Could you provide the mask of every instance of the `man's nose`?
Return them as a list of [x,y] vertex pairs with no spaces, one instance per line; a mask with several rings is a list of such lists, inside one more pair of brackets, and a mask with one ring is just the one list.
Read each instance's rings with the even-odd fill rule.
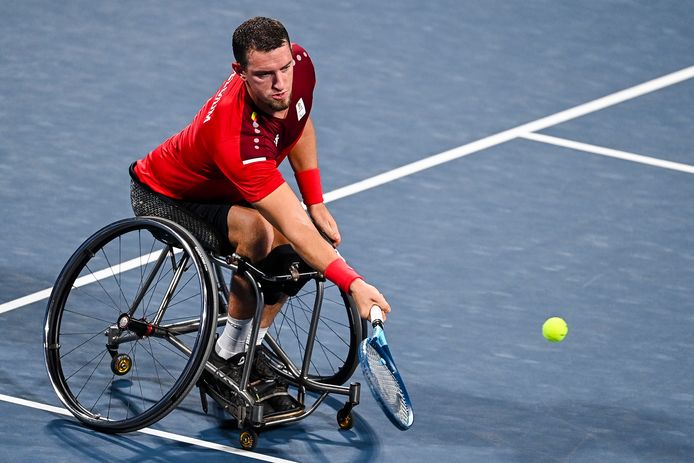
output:
[[286,80],[286,76],[284,76],[282,72],[276,72],[275,74],[274,72],[273,84],[273,88],[280,90],[284,89],[285,88]]

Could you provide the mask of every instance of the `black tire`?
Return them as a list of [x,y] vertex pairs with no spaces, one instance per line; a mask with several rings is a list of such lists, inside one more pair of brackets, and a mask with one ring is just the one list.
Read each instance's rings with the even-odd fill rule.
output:
[[292,376],[279,360],[278,348],[289,358],[297,370],[301,370],[305,352],[313,308],[322,291],[321,311],[307,378],[318,382],[333,385],[341,385],[347,382],[357,367],[358,361],[358,346],[367,334],[367,322],[360,318],[358,311],[351,299],[339,290],[334,284],[313,279],[295,296],[289,298],[274,321],[268,332],[274,341],[268,343],[268,349],[275,353],[276,369],[286,376]]
[[[178,405],[196,382],[213,345],[217,311],[216,281],[208,258],[193,236],[175,223],[159,218],[138,217],[119,221],[105,227],[87,239],[71,257],[59,276],[48,303],[44,326],[44,343],[46,366],[52,385],[63,404],[85,425],[103,432],[129,432],[148,426],[162,418]],[[124,365],[118,375],[112,368],[112,359],[130,358],[131,366]]]

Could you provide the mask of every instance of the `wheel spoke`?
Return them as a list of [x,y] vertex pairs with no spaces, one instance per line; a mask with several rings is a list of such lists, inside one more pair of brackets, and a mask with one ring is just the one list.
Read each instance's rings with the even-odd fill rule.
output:
[[[111,224],[93,235],[73,255],[55,285],[48,309],[45,339],[47,370],[59,396],[80,420],[97,429],[118,432],[132,431],[151,424],[170,411],[187,393],[193,385],[186,379],[203,367],[203,353],[213,340],[217,303],[212,277],[204,272],[212,266],[198,250],[192,237],[178,226],[150,218],[133,218]],[[130,316],[130,325],[117,326],[122,314]],[[149,333],[147,326],[162,330]],[[177,325],[170,333],[166,327]]]
[[[361,335],[361,322],[355,309],[349,307],[334,285],[325,285],[322,294],[321,314],[319,318],[311,356],[308,364],[311,378],[334,384],[343,384],[349,377],[356,366],[357,335],[352,331],[356,328]],[[304,289],[295,296],[288,299],[272,326],[273,340],[294,365],[289,371],[301,370],[306,352],[306,343],[313,317],[313,311],[318,295],[318,285]]]

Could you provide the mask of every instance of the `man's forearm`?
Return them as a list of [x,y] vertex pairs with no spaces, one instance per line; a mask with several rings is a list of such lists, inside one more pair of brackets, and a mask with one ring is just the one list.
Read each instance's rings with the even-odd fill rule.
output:
[[321,237],[318,231],[307,215],[289,186],[285,183],[261,201],[254,203],[254,207],[276,228],[286,237],[295,249],[310,266],[321,272],[337,257],[335,252],[331,245]]

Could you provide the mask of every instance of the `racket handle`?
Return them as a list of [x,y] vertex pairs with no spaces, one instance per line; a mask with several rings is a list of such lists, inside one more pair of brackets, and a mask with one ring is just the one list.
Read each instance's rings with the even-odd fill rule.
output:
[[332,239],[324,232],[321,230],[319,230],[319,233],[323,239],[329,243],[334,249],[337,255],[344,260],[345,260],[340,254],[337,249],[333,243]]
[[374,327],[378,325],[383,326],[383,318],[382,311],[380,307],[376,305],[373,305],[370,310],[370,320],[372,324]]

